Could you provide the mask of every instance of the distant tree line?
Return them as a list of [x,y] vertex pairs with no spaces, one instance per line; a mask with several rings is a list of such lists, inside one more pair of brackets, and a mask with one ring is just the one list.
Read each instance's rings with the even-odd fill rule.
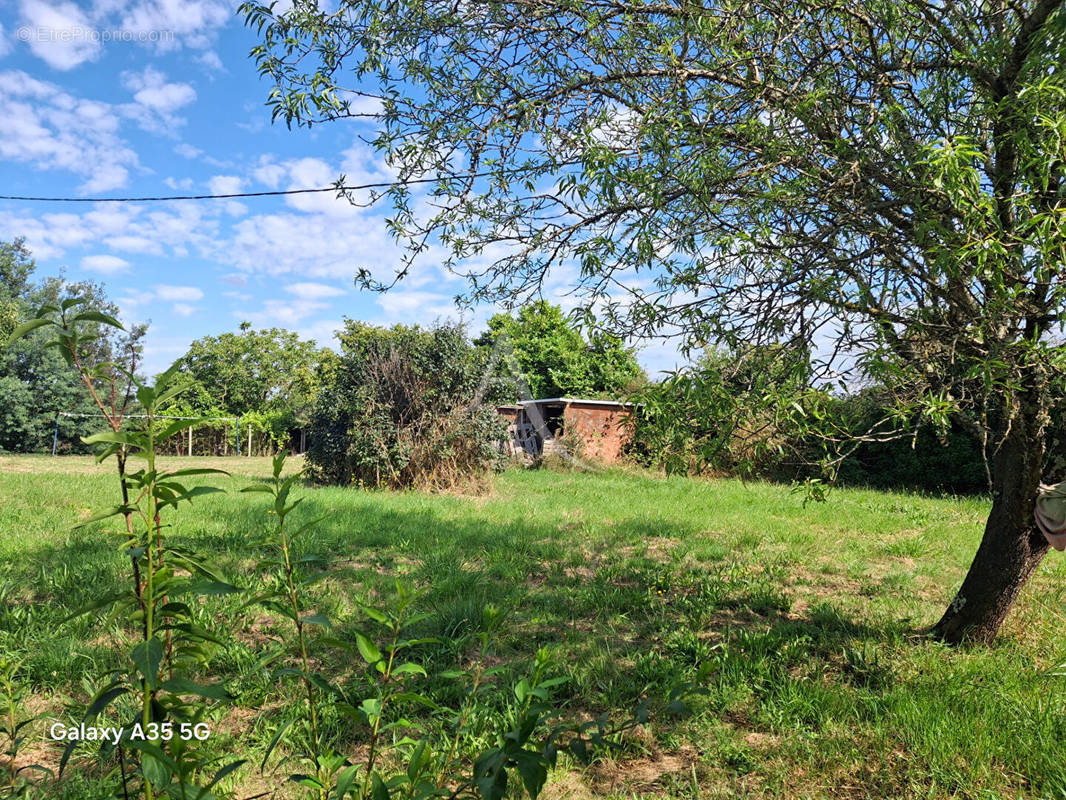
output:
[[[505,435],[492,408],[522,399],[568,396],[631,400],[639,404],[628,452],[635,463],[677,474],[742,474],[789,481],[819,475],[835,441],[862,439],[889,411],[893,402],[878,385],[851,392],[811,388],[810,352],[789,346],[707,349],[688,367],[651,382],[640,367],[633,348],[595,328],[585,333],[557,306],[541,300],[490,318],[484,331],[472,339],[462,325],[380,327],[348,319],[339,335],[339,354],[281,328],[255,329],[245,321],[236,331],[196,339],[176,363],[192,385],[163,411],[176,416],[240,418],[242,431],[253,431],[258,450],[287,448],[302,431],[314,472],[321,481],[369,486],[452,485],[465,475],[484,474],[500,466],[495,444]],[[50,450],[57,420],[59,452],[84,452],[80,439],[98,427],[90,415],[94,408],[59,353],[32,334],[0,354],[0,451],[39,452]],[[985,443],[956,418],[930,419],[906,437],[860,441],[837,466],[836,476],[843,483],[960,493],[986,491]],[[23,241],[0,243],[0,339],[42,304],[80,295],[110,314],[118,313],[101,284],[54,278],[34,281],[35,265]],[[90,364],[122,358],[138,369],[143,325],[124,336],[103,336],[88,357]],[[797,420],[795,407],[780,400],[805,392],[820,397],[816,423]],[[233,434],[230,423],[220,422],[217,438],[228,448]]]
[[[48,337],[42,332],[35,332],[0,350],[0,452],[43,452],[51,449],[54,435],[61,452],[88,452],[80,438],[99,430],[101,420],[94,418],[98,410],[89,397],[77,373],[69,367],[58,348],[47,346]],[[35,264],[23,240],[16,239],[11,242],[0,242],[0,341],[6,341],[18,323],[31,316],[38,307],[76,297],[84,297],[93,308],[115,316],[118,310],[108,299],[101,283],[68,280],[62,276],[35,280]],[[96,330],[97,338],[85,344],[84,363],[89,366],[115,362],[134,369],[139,367],[144,326],[136,326],[123,334],[110,333],[106,328]]]

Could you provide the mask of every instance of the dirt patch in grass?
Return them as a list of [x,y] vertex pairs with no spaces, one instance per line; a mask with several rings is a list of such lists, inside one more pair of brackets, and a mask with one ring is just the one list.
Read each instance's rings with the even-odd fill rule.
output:
[[633,792],[652,792],[662,787],[664,779],[669,776],[678,776],[688,774],[692,766],[698,759],[698,752],[692,747],[683,747],[677,750],[657,752],[634,759],[623,759],[598,762],[588,769],[588,775],[596,789],[596,794],[623,794]]

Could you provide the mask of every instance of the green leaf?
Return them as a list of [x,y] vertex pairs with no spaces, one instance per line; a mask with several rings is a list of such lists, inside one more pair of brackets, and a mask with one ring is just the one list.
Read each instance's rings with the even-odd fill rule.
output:
[[112,684],[99,691],[87,708],[85,716],[86,721],[94,718],[105,709],[112,701],[121,696],[128,693],[129,689],[125,685]]
[[28,321],[17,326],[13,331],[7,340],[6,344],[9,345],[36,329],[49,325],[54,324],[52,320],[47,318],[36,318]]
[[154,636],[146,642],[142,642],[135,646],[131,652],[131,659],[139,672],[144,678],[151,689],[158,688],[159,669],[163,656],[163,647],[159,639]]
[[520,775],[527,792],[531,798],[537,798],[547,779],[547,769],[540,754],[521,750],[511,755],[511,759]]
[[86,444],[107,443],[125,444],[128,445],[137,443],[139,439],[137,435],[124,432],[105,431],[82,438],[82,442]]
[[113,317],[97,310],[89,310],[77,314],[70,319],[71,322],[95,322],[111,326],[120,330],[125,330],[119,321]]
[[260,765],[260,770],[263,770],[270,756],[286,732],[293,724],[297,720],[294,718],[289,720],[282,725],[271,739],[267,747],[263,758]]
[[301,618],[301,623],[308,625],[316,625],[326,627],[332,627],[332,623],[330,621],[324,614],[318,613]]
[[371,796],[373,800],[389,800],[389,790],[379,776],[375,773],[373,777]]
[[206,790],[210,790],[224,778],[246,763],[248,763],[244,759],[232,762],[219,769],[208,783],[203,788]]
[[360,765],[351,765],[343,770],[338,776],[332,797],[335,800],[343,800],[356,778],[360,769]]
[[166,786],[170,782],[171,772],[166,765],[153,754],[147,753],[143,753],[141,760],[141,771],[144,776],[153,786],[160,787]]
[[497,748],[482,754],[475,762],[474,769],[474,781],[483,800],[502,800],[506,792],[507,784],[507,776],[505,767],[506,755],[502,750]]
[[127,597],[130,593],[126,591],[122,591],[105,596],[86,605],[81,607],[60,621],[61,625],[66,623],[78,617],[107,606]]
[[387,624],[387,618],[385,614],[379,610],[370,606],[363,604],[359,604],[359,606],[363,612],[367,616],[371,619],[381,624]]
[[374,643],[364,635],[360,633],[355,633],[357,647],[361,655],[368,664],[373,665],[381,661],[383,657],[380,651]]

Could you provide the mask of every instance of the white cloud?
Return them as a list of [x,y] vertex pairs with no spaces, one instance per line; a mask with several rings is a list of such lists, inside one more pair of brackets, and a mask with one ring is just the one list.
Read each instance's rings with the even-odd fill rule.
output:
[[241,192],[243,187],[243,181],[240,177],[231,175],[218,175],[209,179],[208,186],[211,194],[228,194]]
[[159,241],[151,237],[134,235],[120,235],[106,238],[103,242],[113,249],[123,252],[155,254],[163,254],[163,249]]
[[210,72],[224,72],[225,70],[222,60],[215,51],[210,50],[204,52],[196,58],[196,61],[206,68]]
[[141,37],[147,41],[156,38],[154,44],[158,50],[170,50],[185,45],[199,50],[211,46],[215,32],[229,21],[233,16],[230,4],[222,0],[146,0],[146,2],[135,3],[125,12],[120,21],[121,28],[135,34],[145,34]]
[[176,314],[183,317],[188,317],[197,311],[197,307],[186,303],[175,303],[172,307],[172,311]]
[[[244,181],[240,177],[232,175],[218,175],[209,179],[208,188],[211,194],[231,194],[240,193],[243,189]],[[237,201],[231,200],[224,203],[223,208],[229,216],[240,216],[247,213],[247,206]]]
[[174,147],[174,152],[183,157],[189,159],[196,159],[203,155],[204,151],[201,150],[186,143],[180,143]]
[[152,302],[155,298],[154,292],[127,288],[117,297],[117,301],[128,317],[134,309]]
[[81,185],[81,190],[87,194],[101,193],[125,186],[128,181],[128,171],[124,166],[114,164],[100,166],[89,179]]
[[335,350],[339,349],[336,339],[336,333],[344,328],[344,323],[340,320],[321,320],[299,328],[295,330],[301,339],[314,341],[321,347],[329,347]]
[[454,302],[454,296],[433,292],[406,289],[402,284],[379,296],[377,302],[384,312],[386,321],[391,324],[398,322],[427,324],[439,319],[457,319],[461,316]]
[[187,352],[193,337],[189,336],[157,336],[153,328],[149,328],[148,336],[145,341],[143,369],[149,374],[157,374],[167,368],[178,358]]
[[0,23],[0,57],[6,56],[12,50],[11,42],[5,30],[4,26]]
[[175,191],[187,191],[192,189],[194,183],[191,178],[176,179],[168,176],[168,177],[164,179],[164,184]]
[[200,207],[190,204],[150,207],[128,204],[97,204],[92,211],[81,213],[43,213],[0,211],[0,240],[21,235],[38,258],[44,259],[61,257],[66,250],[73,248],[98,249],[102,244],[116,255],[147,254],[185,258],[192,251],[209,256],[218,262],[218,254],[228,246],[223,238],[217,216],[219,210],[207,205]]
[[165,74],[150,66],[139,72],[126,72],[121,75],[122,85],[134,94],[134,100],[143,106],[164,115],[170,114],[195,100],[196,92],[189,84],[168,82]]
[[127,270],[130,266],[129,262],[115,256],[102,254],[85,256],[81,260],[81,267],[86,270],[104,273],[105,274],[113,274]]
[[157,284],[155,287],[155,296],[161,300],[172,301],[181,301],[188,302],[201,300],[204,295],[202,290],[196,287]]
[[330,297],[339,296],[345,294],[344,290],[337,287],[315,282],[298,282],[285,287],[287,292],[299,298],[306,300],[318,300]]
[[253,170],[252,174],[255,179],[269,188],[274,189],[278,188],[287,171],[283,166],[272,162],[266,158],[261,158],[259,166]]
[[80,187],[82,192],[101,192],[125,186],[129,170],[140,166],[136,154],[119,135],[120,120],[114,105],[73,96],[54,84],[38,80],[21,71],[0,72],[0,105],[5,111],[0,117],[0,158],[27,163],[40,170],[66,170],[82,177],[86,182]]
[[128,71],[121,74],[122,85],[133,94],[133,102],[122,107],[124,114],[133,119],[145,130],[153,133],[174,136],[173,129],[185,123],[185,119],[175,113],[196,99],[196,92],[190,84],[169,82],[165,74],[149,66],[139,72]]
[[327,308],[326,304],[313,301],[290,301],[275,299],[269,299],[264,302],[262,310],[253,312],[245,310],[238,310],[233,312],[233,316],[242,320],[246,320],[259,327],[275,327],[294,328],[303,320]]
[[52,67],[61,70],[69,70],[91,60],[97,59],[103,50],[95,35],[95,27],[87,15],[75,4],[68,2],[43,2],[39,0],[22,0],[20,7],[22,24],[27,28],[30,34],[28,42],[32,52]]

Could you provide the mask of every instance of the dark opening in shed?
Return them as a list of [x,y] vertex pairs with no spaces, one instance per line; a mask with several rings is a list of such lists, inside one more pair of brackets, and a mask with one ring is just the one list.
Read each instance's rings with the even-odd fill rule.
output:
[[609,464],[619,461],[630,434],[629,421],[636,408],[633,404],[611,401],[576,398],[549,398],[519,402],[514,405],[498,407],[498,412],[509,421],[510,441],[504,445],[512,453],[526,453],[535,457],[560,446],[567,452],[578,452],[585,458]]

